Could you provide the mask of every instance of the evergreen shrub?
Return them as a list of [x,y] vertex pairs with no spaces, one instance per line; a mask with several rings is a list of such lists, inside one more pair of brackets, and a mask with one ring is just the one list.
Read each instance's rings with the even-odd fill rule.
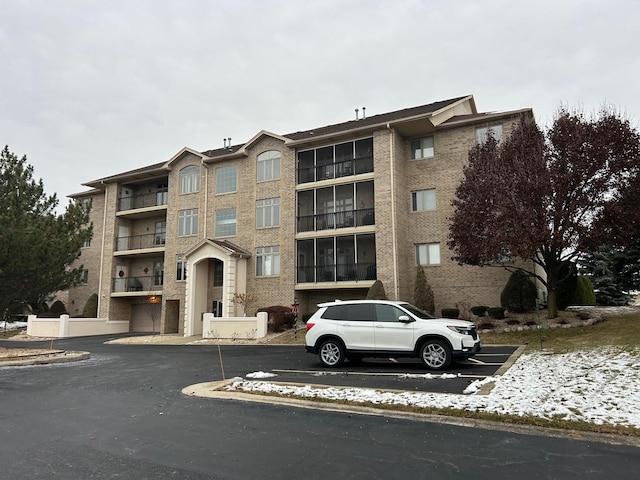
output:
[[460,313],[459,309],[455,308],[444,308],[441,310],[441,314],[443,318],[457,319]]
[[501,294],[501,306],[511,312],[520,313],[534,311],[537,307],[537,290],[535,285],[524,271],[518,270],[512,273],[508,281]]

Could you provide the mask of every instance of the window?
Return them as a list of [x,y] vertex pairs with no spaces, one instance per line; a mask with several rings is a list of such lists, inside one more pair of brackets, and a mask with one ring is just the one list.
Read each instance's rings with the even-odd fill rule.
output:
[[280,212],[280,198],[273,198],[271,199],[258,200],[256,203],[256,228],[266,228],[279,226]]
[[440,265],[440,243],[428,243],[426,244],[416,244],[416,257],[417,265]]
[[219,210],[215,212],[215,237],[217,238],[221,237],[234,236],[236,235],[236,226],[237,222],[236,217],[236,208],[231,209]]
[[267,151],[257,156],[257,181],[260,182],[272,180],[276,180],[280,178],[280,152],[276,151]]
[[434,156],[434,140],[432,136],[411,141],[410,147],[411,149],[411,160],[426,158],[430,158]]
[[82,284],[87,284],[88,282],[88,271],[87,269],[83,269],[81,273],[80,282]]
[[416,212],[419,211],[428,211],[436,209],[436,189],[426,189],[428,190],[423,190],[412,192],[412,211]]
[[501,142],[503,132],[501,124],[497,124],[479,128],[476,128],[476,140],[478,144],[483,145],[487,140],[490,131],[497,142]]
[[256,276],[262,277],[263,276],[276,276],[280,274],[280,257],[279,246],[275,246],[271,247],[261,247],[256,249]]
[[183,210],[179,211],[178,226],[178,235],[179,237],[196,235],[198,231],[198,209],[190,209],[188,210]]
[[178,254],[176,257],[176,281],[186,281],[187,275],[187,263],[186,259],[184,259],[182,254]]
[[200,173],[200,166],[189,166],[184,168],[180,172],[180,194],[187,194],[197,192],[199,191]]
[[90,237],[84,240],[82,248],[86,248],[90,247],[91,243],[91,239]]
[[399,317],[407,314],[398,308],[392,305],[382,304],[375,304],[376,318],[377,322],[399,322]]
[[233,165],[235,166],[223,167],[216,169],[216,194],[220,194],[229,193],[237,191],[237,166]]

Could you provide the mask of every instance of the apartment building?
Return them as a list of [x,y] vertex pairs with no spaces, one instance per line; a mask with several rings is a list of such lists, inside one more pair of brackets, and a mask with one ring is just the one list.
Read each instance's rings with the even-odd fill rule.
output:
[[[262,130],[242,145],[224,141],[222,147],[202,152],[185,147],[166,161],[85,183],[90,190],[70,196],[81,201],[92,201],[93,240],[83,250],[79,261],[86,267],[85,283],[69,291],[70,312],[75,314],[93,292],[99,294],[99,317],[130,321],[131,330],[194,335],[202,334],[202,314],[209,311],[221,316],[252,315],[257,308],[275,305],[296,306],[301,313],[313,312],[317,303],[328,300],[362,298],[377,278],[383,282],[388,298],[412,301],[417,267],[421,265],[434,292],[437,311],[463,303],[467,305],[499,305],[499,296],[509,276],[503,269],[462,266],[452,261],[446,244],[451,203],[471,146],[484,140],[490,128],[497,137],[508,134],[519,114],[533,115],[530,109],[493,113],[478,113],[473,96],[466,96],[372,116],[358,115],[343,123],[282,135]],[[244,293],[248,301],[246,306],[235,302]]]

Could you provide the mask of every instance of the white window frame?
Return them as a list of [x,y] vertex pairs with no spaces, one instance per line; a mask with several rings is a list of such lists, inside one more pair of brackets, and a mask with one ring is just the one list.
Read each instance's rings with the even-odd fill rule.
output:
[[[215,211],[215,238],[230,237],[236,236],[237,228],[237,213],[236,208],[229,208]],[[233,231],[221,231],[232,228],[229,226],[233,224]]]
[[441,259],[440,242],[434,242],[432,243],[428,243],[416,244],[416,265],[426,266],[439,265],[441,264]]
[[269,247],[258,247],[256,250],[256,277],[280,276],[280,251],[279,246],[271,246]]
[[88,277],[89,273],[88,269],[83,269],[81,275],[80,280],[80,284],[84,285],[88,284]]
[[180,210],[178,213],[178,237],[182,237],[193,236],[197,235],[198,231],[198,209],[197,208],[193,209]]
[[426,137],[415,139],[410,141],[411,159],[414,160],[429,158],[434,157],[435,153],[434,145],[435,145],[433,136]]
[[200,167],[196,165],[191,165],[184,168],[180,170],[180,194],[186,194],[195,193],[199,191],[200,177]]
[[262,182],[276,180],[280,179],[280,167],[281,153],[278,151],[266,151],[257,156],[257,182]]
[[477,144],[482,145],[487,142],[488,135],[490,131],[492,131],[497,142],[500,143],[503,137],[503,124],[492,124],[482,127],[478,127],[475,129],[476,139]]
[[411,194],[412,208],[412,212],[435,211],[437,207],[436,198],[436,188],[428,189],[414,191]]
[[280,198],[270,198],[256,201],[256,229],[268,228],[277,227],[280,225]]
[[219,195],[231,193],[235,193],[237,190],[237,180],[238,176],[237,171],[237,165],[230,165],[232,166],[220,167],[216,169],[216,195]]

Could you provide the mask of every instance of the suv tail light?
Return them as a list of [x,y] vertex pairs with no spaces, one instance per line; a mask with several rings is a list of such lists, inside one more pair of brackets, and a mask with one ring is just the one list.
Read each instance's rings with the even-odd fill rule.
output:
[[316,324],[308,322],[307,322],[306,325],[306,331],[308,331]]

